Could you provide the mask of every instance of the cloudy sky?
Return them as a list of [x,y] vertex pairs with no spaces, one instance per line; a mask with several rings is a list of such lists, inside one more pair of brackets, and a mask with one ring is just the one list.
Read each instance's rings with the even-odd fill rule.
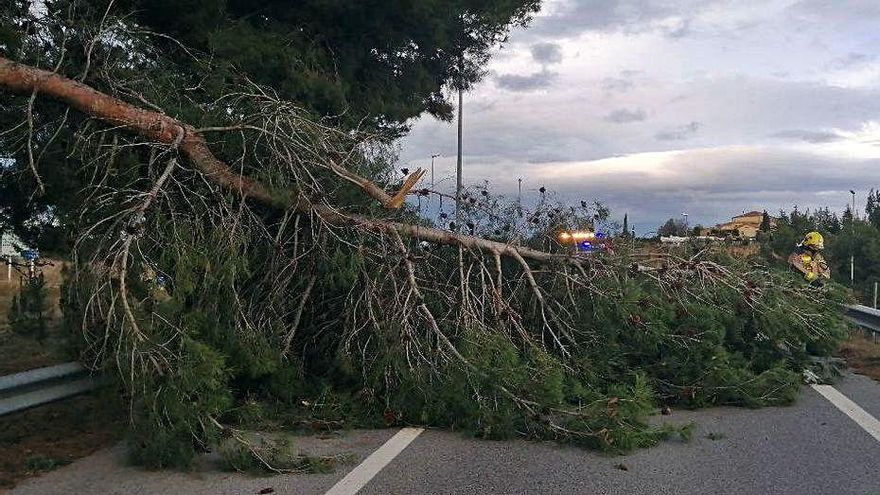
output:
[[[487,78],[464,97],[464,175],[466,184],[489,180],[495,192],[516,194],[517,179],[522,177],[524,198],[544,185],[564,200],[597,199],[605,202],[620,219],[625,211],[641,233],[655,229],[664,220],[688,212],[691,225],[714,223],[746,210],[826,206],[842,211],[855,188],[861,205],[870,187],[880,187],[880,26],[880,0],[546,0],[542,10],[527,29],[517,30],[493,57]],[[456,126],[425,117],[415,122],[411,134],[401,142],[401,160],[410,165],[429,166],[431,154],[442,153],[436,162],[436,178],[447,178],[441,187],[454,188]]]

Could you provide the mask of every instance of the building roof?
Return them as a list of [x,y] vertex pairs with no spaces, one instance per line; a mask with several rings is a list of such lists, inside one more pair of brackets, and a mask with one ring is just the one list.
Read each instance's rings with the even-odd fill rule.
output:
[[748,212],[743,214],[732,217],[734,219],[744,217],[746,217],[763,216],[764,212],[762,211],[753,210],[753,211]]

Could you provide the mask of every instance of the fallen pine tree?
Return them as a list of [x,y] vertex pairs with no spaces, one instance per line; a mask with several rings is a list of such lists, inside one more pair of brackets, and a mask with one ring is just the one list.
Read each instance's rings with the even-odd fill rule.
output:
[[661,255],[650,261],[624,249],[613,256],[577,256],[555,242],[555,231],[588,227],[609,213],[584,201],[579,208],[542,201],[529,212],[482,189],[467,196],[459,223],[421,218],[402,201],[408,195],[440,194],[417,186],[421,171],[397,177],[382,136],[340,129],[315,119],[268,88],[244,80],[219,89],[178,95],[159,74],[173,65],[121,22],[110,30],[144,58],[104,57],[91,86],[84,80],[0,57],[0,90],[11,97],[3,113],[20,115],[19,124],[5,131],[3,144],[39,193],[52,194],[53,185],[35,148],[63,154],[51,173],[69,173],[84,180],[66,201],[76,236],[64,301],[65,325],[80,338],[79,359],[116,377],[131,406],[131,448],[135,460],[153,466],[187,465],[198,451],[212,449],[243,428],[268,423],[283,427],[425,424],[461,429],[489,439],[520,435],[619,450],[651,445],[677,431],[648,426],[643,419],[660,405],[778,405],[793,401],[810,354],[828,355],[846,331],[836,304],[845,297],[837,287],[810,288],[784,273],[716,251]]

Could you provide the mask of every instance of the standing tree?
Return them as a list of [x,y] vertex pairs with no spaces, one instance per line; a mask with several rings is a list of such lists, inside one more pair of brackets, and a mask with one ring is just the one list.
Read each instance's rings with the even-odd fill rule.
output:
[[854,214],[852,209],[848,204],[841,217],[842,228],[851,228],[854,221]]
[[763,210],[762,220],[759,227],[759,231],[763,233],[770,233],[772,226],[770,217],[766,210]]
[[631,235],[629,230],[628,219],[628,214],[625,213],[622,228],[622,235],[623,237],[627,237]]
[[[257,83],[273,87],[281,98],[299,102],[318,115],[334,116],[332,120],[347,127],[365,126],[399,135],[407,129],[407,121],[426,112],[445,121],[452,119],[453,107],[447,91],[454,82],[466,88],[481,78],[491,49],[506,40],[510,28],[525,25],[539,8],[540,0],[497,0],[343,1],[307,0],[294,2],[279,0],[122,0],[118,8],[130,10],[134,22],[170,38],[157,39],[158,48],[167,48],[178,42],[215,57],[214,72],[205,74],[196,68],[189,76],[204,85],[214,85],[244,73]],[[179,62],[189,63],[187,53],[175,50]]]
[[660,236],[687,236],[687,229],[685,225],[682,221],[678,221],[670,217],[663,225],[658,228],[657,233]]
[[867,198],[866,211],[866,217],[869,223],[879,230],[880,228],[880,190],[871,189]]

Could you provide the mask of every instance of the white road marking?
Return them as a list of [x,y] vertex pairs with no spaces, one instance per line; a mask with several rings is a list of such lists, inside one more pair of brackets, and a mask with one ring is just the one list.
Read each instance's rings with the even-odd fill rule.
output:
[[854,421],[877,440],[880,441],[880,422],[874,417],[859,406],[854,402],[830,385],[826,385],[812,384],[812,388],[832,403],[836,407]]
[[403,428],[356,467],[330,489],[325,495],[352,495],[356,493],[362,488],[386,466],[420,434],[425,430],[422,428]]

